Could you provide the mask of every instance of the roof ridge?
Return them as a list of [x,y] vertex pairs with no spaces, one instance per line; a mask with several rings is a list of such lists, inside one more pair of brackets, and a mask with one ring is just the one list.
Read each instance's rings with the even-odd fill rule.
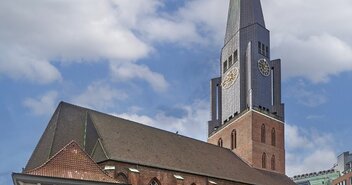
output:
[[[89,118],[92,123],[92,124],[98,135],[98,137],[97,142],[95,145],[97,145],[97,143],[98,143],[102,149],[106,158],[109,159],[110,159],[110,156],[106,151],[105,147],[103,143],[103,138],[99,130],[100,129],[96,129],[98,128],[96,127],[94,119],[92,117],[90,111],[89,113],[89,108],[87,111],[86,109],[87,116],[86,120],[87,119]],[[97,146],[94,146],[94,150],[95,148]],[[93,151],[92,149],[92,153],[93,155]]]
[[92,117],[91,112],[100,114],[104,116],[113,117],[111,118],[116,118],[127,121],[131,123],[135,124],[148,128],[164,132],[169,133],[175,136],[182,137],[186,139],[191,139],[191,140],[215,147],[221,148],[226,150],[226,148],[220,147],[216,145],[203,141],[198,139],[192,138],[188,136],[183,135],[174,133],[174,132],[169,131],[154,127],[141,123],[131,120],[125,118],[119,117],[115,115],[101,112],[99,111],[73,104],[62,101],[60,104],[66,105],[82,109],[84,109],[89,112],[88,113],[93,123],[94,127],[95,127],[102,142],[103,142],[103,140],[100,133],[99,134],[99,129],[96,128],[95,125],[94,121]]

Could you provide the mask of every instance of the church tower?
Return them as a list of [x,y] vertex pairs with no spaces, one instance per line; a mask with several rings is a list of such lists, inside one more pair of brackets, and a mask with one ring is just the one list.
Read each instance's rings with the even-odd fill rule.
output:
[[281,60],[271,60],[270,55],[270,31],[266,29],[262,10],[260,0],[230,0],[227,26],[225,38],[220,60],[220,77],[212,79],[210,84],[211,88],[211,119],[208,124],[209,128],[209,135],[208,142],[214,144],[230,149],[244,160],[250,165],[256,168],[272,171],[285,174],[284,125],[284,106],[281,101]]

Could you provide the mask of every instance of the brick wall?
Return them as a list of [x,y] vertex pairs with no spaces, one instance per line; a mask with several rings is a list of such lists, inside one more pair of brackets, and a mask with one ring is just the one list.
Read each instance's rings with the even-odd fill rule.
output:
[[[285,161],[284,138],[284,124],[277,120],[264,115],[256,111],[249,111],[225,126],[224,126],[216,133],[208,138],[208,142],[217,145],[220,138],[223,140],[223,147],[231,149],[231,133],[236,129],[237,137],[237,148],[233,149],[234,154],[235,153],[243,159],[249,164],[256,168],[262,169],[262,157],[264,152],[266,155],[266,170],[273,171],[285,174]],[[261,143],[261,130],[263,123],[265,126],[265,143]],[[275,155],[275,170],[271,170],[271,158]],[[275,146],[272,145],[272,134],[271,136],[272,129],[275,129]]]
[[[98,164],[103,168],[106,166],[114,166],[116,170],[110,170],[106,171],[109,175],[117,179],[119,174],[124,173],[128,180],[124,183],[129,183],[132,185],[148,185],[154,178],[162,185],[214,185],[208,181],[212,181],[217,183],[217,185],[247,185],[242,183],[236,182],[226,181],[214,178],[211,178],[204,176],[187,173],[181,173],[179,172],[156,168],[128,163],[122,162],[112,161],[109,161]],[[173,175],[178,175],[184,178],[183,180],[178,180]],[[129,168],[133,168],[138,170],[138,173],[130,171]]]
[[351,172],[349,173],[348,173],[336,179],[332,182],[332,185],[352,185],[352,172]]

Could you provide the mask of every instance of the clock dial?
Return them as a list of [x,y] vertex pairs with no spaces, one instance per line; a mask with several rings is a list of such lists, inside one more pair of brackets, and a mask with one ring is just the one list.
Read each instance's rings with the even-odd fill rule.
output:
[[238,78],[238,74],[239,72],[237,67],[234,67],[232,70],[228,71],[223,79],[221,86],[226,89],[230,88],[234,83],[237,79]]
[[263,76],[270,76],[271,72],[271,69],[269,64],[266,59],[260,59],[258,62],[258,66],[259,70]]

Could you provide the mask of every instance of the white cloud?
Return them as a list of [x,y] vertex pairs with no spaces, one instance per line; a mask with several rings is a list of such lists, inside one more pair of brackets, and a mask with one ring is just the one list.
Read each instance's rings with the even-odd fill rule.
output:
[[331,169],[336,162],[337,157],[333,148],[333,138],[330,134],[324,133],[320,133],[310,130],[303,130],[298,127],[294,125],[286,124],[285,129],[286,151],[286,171],[288,176],[292,176],[311,172],[315,172],[323,170]]
[[190,105],[181,105],[176,107],[186,112],[182,117],[173,116],[169,115],[162,111],[151,117],[152,116],[141,115],[136,113],[132,113],[114,114],[117,116],[151,126],[173,132],[179,131],[179,134],[194,138],[205,141],[206,139],[207,127],[207,123],[209,116],[209,109],[208,102],[200,101],[196,101]]
[[52,113],[56,106],[58,94],[56,91],[50,91],[40,97],[36,98],[27,98],[23,103],[24,106],[30,109],[33,114],[38,115],[47,115]]
[[[186,1],[184,6],[171,13],[164,11],[165,2],[158,0],[114,0],[108,1],[86,0],[50,2],[39,0],[30,3],[16,0],[6,0],[1,2],[0,11],[0,22],[2,26],[0,30],[0,75],[6,75],[16,79],[26,79],[42,83],[49,83],[61,79],[60,72],[53,66],[53,61],[87,62],[102,59],[107,59],[116,62],[132,62],[148,56],[153,49],[153,45],[157,42],[171,42],[183,45],[196,44],[220,44],[224,35],[228,7],[228,0],[223,1],[211,0],[198,0]],[[302,76],[316,83],[327,82],[331,76],[347,71],[352,71],[352,25],[345,23],[345,17],[352,17],[352,4],[347,0],[337,0],[333,2],[316,0],[307,1],[299,0],[295,1],[285,0],[262,0],[268,29],[272,35],[272,45],[274,57],[279,57],[283,59],[283,74],[286,78]],[[330,10],[329,13],[322,10]]]
[[166,91],[169,85],[167,81],[165,80],[164,76],[158,73],[151,71],[147,66],[143,65],[139,65],[132,63],[128,63],[124,64],[118,65],[114,64],[111,64],[111,72],[112,78],[116,81],[124,81],[137,78],[140,79],[147,81],[153,88],[154,90],[158,92],[162,92]]
[[94,82],[88,86],[86,90],[79,95],[73,98],[72,101],[76,104],[86,107],[92,108],[100,110],[104,110],[112,107],[117,104],[116,103],[116,102],[127,98],[128,97],[125,93],[118,90],[114,88],[110,85],[104,82],[98,81],[100,82]]
[[[29,78],[34,81],[45,82],[49,83],[60,79],[60,74],[56,68],[51,64],[53,60],[77,62],[95,61],[103,58],[126,61],[139,59],[148,55],[151,47],[135,36],[131,29],[124,24],[119,15],[121,12],[108,1],[88,0],[67,1],[67,0],[51,2],[38,0],[38,1],[29,2],[14,0],[6,0],[1,2],[0,11],[0,21],[1,25],[0,32],[0,74],[7,75],[14,78],[25,79]],[[116,6],[123,2],[118,1]],[[129,3],[134,5],[135,1]]]
[[265,15],[268,29],[271,30],[272,40],[271,38],[273,53],[277,57],[283,59],[283,74],[285,78],[295,77],[300,76],[310,80],[316,83],[328,82],[330,78],[343,72],[352,71],[352,34],[352,24],[346,24],[346,19],[352,18],[352,3],[347,0],[329,0],[325,1],[317,0],[312,0],[308,1],[300,0],[293,1],[289,0],[262,0]]
[[[62,79],[61,75],[57,68],[53,65],[53,61],[66,62],[85,62],[100,61],[100,59],[106,59],[114,63],[134,62],[139,59],[147,57],[153,49],[153,42],[173,42],[182,44],[193,43],[201,43],[208,38],[200,35],[203,30],[218,30],[211,27],[216,23],[215,18],[204,19],[202,9],[194,4],[202,5],[208,12],[207,16],[213,15],[217,18],[221,15],[218,6],[214,6],[217,0],[208,0],[201,4],[199,0],[186,3],[185,7],[173,14],[159,11],[164,5],[161,0],[116,0],[106,1],[94,0],[60,1],[50,2],[39,0],[30,3],[16,0],[6,0],[1,2],[0,11],[0,21],[1,25],[0,32],[0,75],[5,75],[15,79],[29,80],[41,83],[49,83]],[[150,71],[148,80],[154,79],[160,82],[160,75]],[[198,23],[206,24],[202,28],[198,27]],[[147,69],[144,65],[139,69]],[[165,83],[160,87],[153,88],[164,88]]]
[[297,102],[308,107],[316,107],[325,104],[328,100],[326,96],[326,94],[324,90],[316,90],[318,89],[313,90],[309,90],[309,85],[308,87],[307,83],[302,80],[301,79],[298,83],[294,85],[289,87],[287,91],[289,96],[294,98],[298,101]]
[[179,15],[184,19],[192,22],[196,24],[201,31],[199,32],[205,33],[209,33],[204,35],[203,35],[207,41],[211,41],[211,44],[222,44],[224,38],[226,26],[228,11],[229,0],[224,0],[220,1],[216,0],[194,0],[192,1],[188,1],[184,7],[179,10]]

